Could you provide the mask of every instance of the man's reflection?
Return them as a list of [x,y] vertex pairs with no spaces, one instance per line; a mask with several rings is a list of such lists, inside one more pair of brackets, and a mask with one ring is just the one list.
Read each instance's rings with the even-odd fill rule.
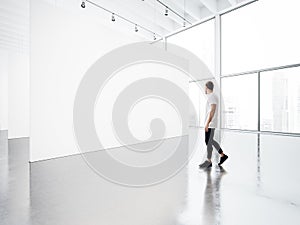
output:
[[221,223],[221,210],[220,199],[221,195],[220,190],[222,176],[226,174],[225,168],[221,167],[220,165],[213,175],[212,177],[212,170],[211,168],[206,170],[205,172],[206,176],[206,185],[204,194],[203,211],[203,220],[201,224],[210,225],[220,225]]

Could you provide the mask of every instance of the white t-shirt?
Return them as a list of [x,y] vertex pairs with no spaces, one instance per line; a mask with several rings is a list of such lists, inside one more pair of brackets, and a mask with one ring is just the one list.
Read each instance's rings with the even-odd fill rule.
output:
[[207,93],[207,97],[206,112],[206,116],[205,123],[207,122],[211,109],[211,105],[214,104],[216,104],[216,109],[213,117],[210,123],[209,124],[209,128],[217,128],[218,124],[218,98],[216,94],[212,93],[208,94]]

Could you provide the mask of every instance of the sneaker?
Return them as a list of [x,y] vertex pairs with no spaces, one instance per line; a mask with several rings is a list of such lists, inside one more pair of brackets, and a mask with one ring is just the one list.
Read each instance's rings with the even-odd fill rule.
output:
[[220,162],[218,164],[219,166],[223,164],[228,158],[228,156],[224,154],[221,158],[220,156]]
[[212,167],[212,163],[209,161],[207,160],[198,166],[200,167],[198,168],[202,169],[206,169]]

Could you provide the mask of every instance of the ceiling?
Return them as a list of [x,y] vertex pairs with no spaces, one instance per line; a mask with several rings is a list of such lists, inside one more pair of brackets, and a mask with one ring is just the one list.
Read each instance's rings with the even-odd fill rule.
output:
[[[216,14],[224,10],[235,7],[243,2],[247,0],[88,0],[86,3],[86,7],[96,7],[89,2],[95,3],[103,7],[132,21],[143,26],[157,34],[159,36],[165,36],[184,27],[184,22],[187,26],[191,25],[208,17]],[[168,16],[165,15],[166,9],[168,10]]]
[[[241,4],[248,0],[86,0],[86,6],[85,11],[80,7],[82,0],[42,0],[56,7],[60,7],[68,10],[72,10],[76,13],[83,13],[99,20],[106,21],[111,19],[111,12],[115,13],[116,20],[121,20],[120,15],[134,23],[126,26],[126,21],[123,23],[115,23],[114,29],[120,29],[123,31],[130,29],[136,24],[139,26],[139,30],[136,34],[147,40],[153,40],[155,32],[157,39],[183,28],[184,22],[188,26],[202,20],[219,12]],[[28,52],[29,48],[29,16],[30,0],[0,0],[0,48],[14,50],[24,52]],[[168,16],[165,15],[166,7],[168,10]],[[148,29],[144,31],[143,27]],[[101,9],[102,7],[108,11]],[[95,6],[94,3],[100,7]],[[127,32],[133,32],[131,30]]]

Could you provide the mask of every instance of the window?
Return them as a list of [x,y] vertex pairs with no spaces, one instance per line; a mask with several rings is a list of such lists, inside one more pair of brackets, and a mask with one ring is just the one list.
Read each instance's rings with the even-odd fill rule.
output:
[[256,2],[222,16],[221,18],[222,26],[222,74],[229,74],[259,69],[291,64],[299,63],[300,59],[300,32],[298,32],[300,17],[299,11],[300,5],[300,1],[291,0],[283,1],[266,0]]
[[193,53],[206,64],[209,69],[213,74],[214,70],[214,42],[215,42],[214,19],[211,20],[182,32],[167,38],[167,43],[171,43],[182,47],[188,50]]
[[283,132],[300,133],[300,67],[295,67],[297,68],[283,69],[274,71],[266,72],[261,73],[261,130],[266,131]]
[[221,98],[224,105],[222,107],[222,112],[223,128],[239,129],[252,130],[257,130],[258,112],[258,74],[250,74],[249,75],[245,75],[223,78],[221,86],[222,87]]
[[[196,114],[191,114],[192,110],[191,109],[189,110],[190,114],[190,123],[189,121],[190,126],[199,126],[203,127],[205,126],[206,112],[206,107],[207,99],[205,93],[205,83],[209,80],[202,80],[204,81],[190,82],[189,85],[189,94],[191,102],[192,103],[195,110],[196,110]],[[215,93],[219,93],[219,89],[218,89],[217,85],[215,85],[215,89],[214,91]],[[215,84],[216,84],[216,79],[209,79]]]

